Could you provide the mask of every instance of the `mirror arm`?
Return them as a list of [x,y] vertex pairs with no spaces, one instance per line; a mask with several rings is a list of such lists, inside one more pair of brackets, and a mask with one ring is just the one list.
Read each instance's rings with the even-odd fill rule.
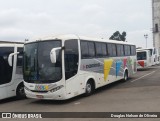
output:
[[50,53],[50,58],[52,63],[56,63],[56,52],[57,50],[61,50],[63,48],[61,47],[56,47],[58,48],[53,48]]
[[8,58],[8,62],[11,67],[12,65],[12,58],[14,55],[18,55],[20,53],[18,52],[14,52],[16,53],[11,53]]

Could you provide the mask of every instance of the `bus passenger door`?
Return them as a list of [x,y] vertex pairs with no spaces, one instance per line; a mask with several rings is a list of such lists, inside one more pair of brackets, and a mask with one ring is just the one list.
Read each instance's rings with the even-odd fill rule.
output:
[[13,56],[14,62],[13,60],[13,64],[12,68],[13,66],[12,80],[10,84],[11,85],[7,87],[7,91],[11,93],[8,93],[8,97],[10,97],[16,94],[16,90],[19,83],[23,81],[22,70],[22,64],[23,54],[22,56],[23,52],[23,48],[21,48],[17,47],[17,52],[19,52],[19,54]]
[[0,47],[0,99],[3,99],[8,97],[8,95],[10,92],[8,89],[10,88],[12,84],[11,83],[12,78],[13,66],[9,66],[8,62],[8,58],[9,54],[14,52],[14,47]]
[[14,80],[16,81],[16,85],[23,81],[23,74],[22,70],[23,58],[23,48],[22,47],[18,47],[17,49],[17,53],[18,51],[19,53],[17,56],[16,64],[16,68]]
[[66,87],[66,91],[67,95],[72,95],[72,96],[74,95],[75,96],[79,94],[80,84],[80,79],[78,79],[76,73],[77,75],[78,69],[79,56],[78,51],[78,40],[69,40],[65,41],[64,59],[65,63],[64,61],[65,67],[65,73]]

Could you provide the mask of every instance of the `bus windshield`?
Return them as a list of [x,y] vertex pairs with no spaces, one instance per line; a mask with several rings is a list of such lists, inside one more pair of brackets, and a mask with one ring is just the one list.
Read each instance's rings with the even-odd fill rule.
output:
[[14,52],[14,48],[12,47],[0,47],[0,84],[10,83],[9,82],[11,81],[12,77],[12,71],[13,67],[9,66],[8,62],[8,58],[9,54],[13,53]]
[[146,60],[147,59],[146,56],[146,52],[137,52],[137,60]]
[[59,81],[62,77],[62,67],[61,52],[60,50],[56,51],[57,59],[56,63],[55,64],[51,63],[50,57],[50,53],[52,49],[57,47],[61,47],[61,41],[59,40],[48,40],[50,41],[45,41],[26,44],[25,43],[24,50],[24,81],[28,82],[29,83],[53,83]]

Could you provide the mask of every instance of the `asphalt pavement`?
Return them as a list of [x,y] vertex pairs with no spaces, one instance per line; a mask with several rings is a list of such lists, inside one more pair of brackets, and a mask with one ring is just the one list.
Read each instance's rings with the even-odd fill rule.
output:
[[[0,101],[0,112],[160,112],[160,66],[158,65],[146,69],[140,70],[126,82],[119,81],[103,87],[96,90],[94,94],[88,97],[86,97],[82,95],[66,101],[42,100],[30,99],[18,100],[15,98],[11,98],[3,100]],[[78,120],[82,120],[86,121],[95,120],[95,121],[99,120],[108,121],[108,120],[115,121],[119,121],[123,120],[130,121],[136,121],[132,118],[128,119],[108,119],[103,118],[99,119],[95,118],[90,118],[76,119],[70,118],[72,119],[66,118],[68,119],[62,118],[58,118],[56,119],[45,119],[49,121],[52,120],[56,120],[60,121],[65,120],[73,120],[71,121]],[[159,121],[160,119],[155,119],[149,118],[151,119],[137,119],[135,120],[138,121]],[[44,119],[31,119],[34,120],[38,120],[40,121]],[[0,119],[1,120],[10,120],[8,119]],[[25,120],[30,120],[28,119],[22,119]],[[11,119],[14,120],[18,120],[16,119]]]

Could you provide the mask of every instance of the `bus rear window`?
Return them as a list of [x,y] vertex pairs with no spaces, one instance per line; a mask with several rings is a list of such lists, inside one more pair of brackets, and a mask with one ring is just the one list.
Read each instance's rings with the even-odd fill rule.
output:
[[146,56],[146,52],[137,52],[137,60],[146,60],[147,59]]

